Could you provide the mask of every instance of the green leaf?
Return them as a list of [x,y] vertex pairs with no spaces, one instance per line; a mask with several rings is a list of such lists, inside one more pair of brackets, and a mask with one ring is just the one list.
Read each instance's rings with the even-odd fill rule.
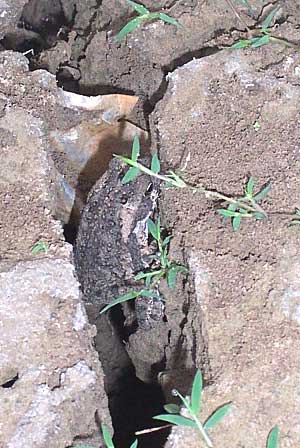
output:
[[231,46],[230,48],[237,49],[241,49],[249,47],[251,45],[251,41],[247,39],[242,39],[240,40]]
[[248,181],[247,185],[246,190],[247,197],[252,198],[253,194],[254,184],[254,178],[251,176]]
[[217,211],[221,216],[228,217],[239,217],[240,215],[240,213],[233,210],[227,209],[217,209]]
[[169,174],[164,177],[168,178],[171,185],[180,188],[186,188],[187,186],[187,185],[175,172],[171,171],[169,171]]
[[149,297],[150,298],[154,298],[158,300],[160,300],[160,296],[154,291],[150,290],[141,290],[139,294],[139,296]]
[[254,215],[255,218],[258,219],[265,219],[266,217],[266,215],[260,212],[255,212]]
[[107,305],[101,310],[99,314],[102,314],[112,307],[116,305],[136,298],[139,297],[141,292],[139,291],[133,291],[121,296],[120,296],[112,301],[111,303]]
[[124,185],[132,181],[141,174],[141,172],[139,168],[134,167],[130,167],[122,179],[122,184]]
[[241,223],[241,218],[242,220],[241,216],[235,216],[232,220],[232,226],[234,231],[238,231],[239,228]]
[[125,36],[139,26],[140,26],[144,19],[140,16],[133,19],[124,26],[115,38],[116,42],[120,42]]
[[276,448],[278,447],[279,433],[279,429],[277,425],[270,431],[270,432],[268,436],[267,443],[267,448]]
[[151,171],[152,171],[156,174],[160,172],[160,163],[159,159],[157,155],[157,153],[154,153],[152,157],[151,166]]
[[292,220],[291,223],[293,225],[300,225],[300,220]]
[[201,371],[198,369],[193,381],[191,396],[191,408],[194,414],[198,414],[199,410],[200,412],[201,403],[202,385],[203,387],[202,375]]
[[164,408],[168,413],[173,414],[178,414],[180,411],[180,406],[179,406],[175,404],[168,404],[164,405]]
[[211,429],[212,428],[218,424],[228,412],[230,408],[232,405],[232,403],[227,403],[229,404],[226,404],[217,409],[206,421],[203,426],[205,430]]
[[149,14],[149,10],[145,7],[142,5],[131,0],[127,0],[127,1],[140,15],[144,15]]
[[158,229],[157,224],[154,223],[152,219],[149,218],[147,222],[148,231],[150,232],[153,238],[157,241],[159,240],[159,233]]
[[138,135],[135,135],[133,140],[132,151],[131,158],[133,161],[137,161],[140,154],[140,144]]
[[39,241],[39,242],[35,244],[31,250],[31,253],[34,255],[38,254],[40,251],[44,251],[47,255],[49,248],[48,244],[44,241]]
[[270,26],[277,12],[280,8],[281,7],[279,4],[278,6],[273,9],[275,10],[272,10],[263,22],[262,24],[262,28],[263,30],[267,30]]
[[176,25],[174,26],[180,27],[182,26],[177,20],[172,17],[168,16],[168,15],[163,13],[159,13],[159,18],[163,21],[169,24]]
[[170,241],[171,240],[173,236],[171,235],[168,236],[163,240],[162,245],[164,247],[168,245],[169,245]]
[[139,280],[150,277],[154,276],[161,273],[161,270],[157,270],[155,271],[143,273],[143,272],[137,274],[134,278],[135,280]]
[[114,448],[114,445],[108,429],[106,426],[107,425],[102,424],[101,426],[102,430],[103,438],[107,447],[108,448]]
[[138,440],[135,440],[130,446],[130,448],[137,448],[138,444]]
[[265,45],[269,43],[270,39],[271,36],[269,34],[265,34],[264,36],[257,38],[252,38],[251,41],[251,47],[253,48],[257,48],[261,46]]
[[253,199],[258,202],[259,201],[265,197],[267,195],[271,188],[271,183],[269,183],[266,187],[262,189],[259,193],[255,195]]
[[160,415],[153,417],[153,419],[165,421],[176,425],[181,426],[196,427],[196,423],[192,420],[182,416],[178,415],[167,415],[161,414],[163,415]]
[[167,280],[168,286],[170,289],[174,289],[176,282],[178,271],[176,268],[177,267],[172,266],[167,272]]
[[[237,204],[231,203],[230,203],[227,208],[227,210],[234,211],[236,211],[237,207]],[[224,216],[224,221],[229,220],[227,219],[232,218],[228,216]],[[222,213],[221,214],[222,216]]]

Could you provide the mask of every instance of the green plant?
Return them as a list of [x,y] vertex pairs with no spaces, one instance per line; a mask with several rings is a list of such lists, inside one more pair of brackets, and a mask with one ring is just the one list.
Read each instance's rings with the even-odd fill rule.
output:
[[211,429],[218,424],[227,413],[231,407],[231,403],[224,404],[220,407],[206,420],[204,424],[201,423],[198,417],[201,407],[201,399],[203,383],[201,371],[198,369],[193,381],[192,390],[190,399],[184,397],[181,393],[176,390],[173,391],[175,396],[178,396],[187,412],[189,417],[182,416],[179,412],[180,410],[179,406],[172,404],[165,405],[165,409],[169,414],[164,414],[153,417],[154,419],[168,422],[175,425],[196,428],[198,429],[208,447],[214,447],[206,431]]
[[276,448],[278,447],[279,433],[279,429],[277,425],[274,427],[273,427],[268,436],[267,441],[267,448]]
[[31,252],[34,255],[38,254],[39,252],[43,251],[47,254],[49,250],[49,246],[48,245],[45,241],[41,240],[38,242],[32,247]]
[[156,223],[150,219],[148,219],[147,224],[148,230],[156,242],[158,250],[156,254],[151,257],[154,264],[147,272],[139,272],[134,278],[136,281],[145,280],[145,289],[131,291],[128,293],[118,297],[102,309],[100,313],[101,314],[105,312],[112,307],[118,304],[140,297],[147,297],[162,301],[163,299],[157,290],[157,286],[162,278],[166,278],[169,288],[174,288],[176,283],[177,275],[180,272],[184,274],[188,273],[187,267],[170,260],[168,256],[168,250],[170,241],[172,237],[171,234],[162,239],[162,231],[160,221],[159,217]]
[[184,274],[188,274],[188,268],[170,260],[168,256],[168,249],[170,241],[172,237],[171,235],[162,238],[162,235],[160,221],[159,217],[156,223],[149,219],[147,223],[148,229],[158,246],[158,252],[151,258],[159,265],[156,269],[138,273],[135,277],[135,280],[145,280],[146,287],[150,287],[152,289],[157,285],[162,278],[166,278],[169,288],[173,289],[176,283],[177,275],[180,272]]
[[267,214],[257,202],[261,200],[267,194],[270,189],[270,183],[257,194],[253,195],[254,180],[250,176],[246,189],[245,196],[238,198],[232,198],[221,193],[207,189],[203,187],[195,187],[187,183],[173,171],[169,171],[166,175],[160,172],[161,169],[160,162],[156,153],[152,157],[151,166],[149,169],[138,161],[140,151],[139,138],[135,136],[133,143],[131,158],[117,155],[113,155],[130,166],[122,181],[125,184],[131,181],[142,173],[157,178],[163,182],[169,187],[185,188],[197,193],[203,194],[208,199],[222,201],[228,204],[227,209],[221,208],[216,211],[226,218],[232,219],[232,223],[234,230],[239,230],[241,219],[252,218],[259,219],[266,218]]
[[[239,229],[242,219],[246,217],[253,217],[257,219],[262,219],[266,217],[265,213],[260,207],[257,202],[261,200],[266,196],[272,186],[269,184],[265,187],[258,193],[254,195],[254,181],[253,177],[250,177],[247,184],[245,191],[245,195],[238,199],[239,205],[231,203],[226,209],[222,208],[216,211],[226,219],[228,218],[232,220],[232,226],[235,232]],[[242,204],[249,204],[257,210],[254,212],[249,212]]]
[[[102,425],[102,432],[104,441],[107,447],[108,448],[115,448],[111,437],[107,427],[103,424]],[[137,448],[138,444],[138,442],[136,439],[130,446],[130,448]]]
[[[108,448],[115,448],[114,444],[111,437],[108,428],[105,426],[107,425],[102,424],[101,426],[103,438],[106,446]],[[96,448],[89,445],[78,445],[73,448]],[[138,442],[136,439],[130,446],[130,448],[137,448],[138,444]]]
[[292,225],[300,225],[300,209],[296,208],[295,212],[293,216],[294,218],[291,222]]
[[[299,50],[300,49],[299,45],[294,44],[284,39],[276,37],[272,35],[270,27],[273,20],[281,5],[279,4],[270,12],[263,22],[261,28],[257,28],[251,31],[237,11],[233,4],[232,4],[231,0],[226,0],[236,15],[244,25],[247,31],[247,35],[252,36],[246,39],[240,39],[229,48],[237,49],[250,48],[257,48],[270,43],[279,43],[292,48]],[[247,3],[249,8],[250,5],[244,0],[243,3],[246,7]]]
[[134,18],[125,25],[121,30],[116,37],[117,42],[121,41],[127,34],[131,32],[136,28],[146,22],[158,20],[161,20],[166,23],[174,25],[178,27],[181,26],[177,20],[162,12],[150,12],[147,8],[142,5],[131,0],[126,0],[135,10],[138,14],[138,16]]

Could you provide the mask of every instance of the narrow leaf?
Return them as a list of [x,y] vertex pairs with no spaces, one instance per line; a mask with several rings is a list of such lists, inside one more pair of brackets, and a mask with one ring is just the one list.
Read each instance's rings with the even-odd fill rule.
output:
[[203,426],[205,430],[211,429],[212,428],[218,424],[228,412],[232,404],[231,403],[227,403],[229,404],[226,404],[217,409],[206,421]]
[[237,49],[241,49],[249,47],[251,45],[251,41],[247,39],[243,39],[245,40],[240,40],[231,46],[230,48]]
[[115,299],[109,304],[104,307],[100,312],[100,314],[102,314],[112,307],[116,305],[136,298],[140,295],[140,291],[132,291]]
[[168,287],[173,290],[176,284],[177,275],[178,271],[176,268],[177,267],[172,267],[168,270],[167,275],[167,279]]
[[180,411],[180,406],[179,406],[175,404],[166,404],[165,406],[164,404],[164,409],[169,413],[174,414],[178,414]]
[[34,255],[38,254],[40,251],[44,251],[47,255],[49,248],[48,244],[44,241],[40,241],[34,245],[30,252]]
[[130,446],[130,448],[137,448],[138,444],[138,440],[135,440]]
[[267,443],[267,448],[276,448],[278,447],[279,433],[279,429],[277,425],[270,431],[270,432],[268,436]]
[[147,226],[149,231],[154,239],[158,241],[159,238],[157,230],[157,225],[149,218],[147,222]]
[[166,415],[162,414],[164,415],[160,415],[153,417],[153,419],[165,421],[176,425],[181,426],[196,427],[196,423],[192,420],[182,416],[178,415]]
[[136,178],[141,174],[141,172],[138,168],[134,167],[130,167],[122,179],[122,184],[124,185],[132,181]]
[[171,171],[168,172],[170,173],[166,176],[165,177],[169,178],[169,182],[173,185],[171,186],[175,186],[179,188],[183,188],[187,187],[187,185],[175,172]]
[[280,5],[278,5],[278,6],[273,9],[275,10],[272,10],[263,22],[262,25],[262,29],[265,30],[269,28],[277,12],[280,8]]
[[225,217],[235,217],[240,216],[240,213],[233,210],[227,209],[217,209],[217,212],[221,215]]
[[160,273],[161,271],[162,270],[158,270],[154,271],[145,273],[142,272],[138,274],[134,277],[135,280],[139,280],[150,277],[154,276]]
[[238,231],[240,227],[241,221],[241,216],[237,216],[232,219],[232,226],[234,231]]
[[163,241],[162,244],[163,248],[164,247],[168,245],[169,245],[171,238],[172,240],[172,235],[167,236]]
[[145,7],[142,5],[131,0],[127,0],[127,1],[140,15],[144,15],[149,13],[149,10]]
[[255,212],[254,215],[255,218],[258,219],[265,219],[266,217],[267,216],[260,212]]
[[159,242],[161,239],[161,225],[160,216],[159,216],[156,223],[157,231],[157,236]]
[[133,141],[132,150],[131,159],[135,161],[137,161],[140,154],[140,144],[138,135],[135,135]]
[[139,294],[141,296],[152,298],[154,298],[158,300],[160,299],[160,297],[155,291],[149,290],[141,290]]
[[160,172],[160,162],[158,158],[157,153],[154,153],[152,157],[151,166],[151,171],[152,171],[156,174]]
[[269,183],[266,187],[262,189],[259,193],[255,195],[253,199],[256,201],[260,201],[262,199],[267,195],[271,188],[271,183]]
[[145,286],[148,287],[150,286],[152,277],[146,277],[145,282]]
[[103,423],[101,426],[102,430],[103,438],[107,447],[108,448],[114,448],[114,445],[108,429]]
[[203,384],[201,371],[198,369],[193,381],[191,396],[191,408],[194,414],[198,414],[199,411],[201,406],[201,402],[202,386]]
[[246,189],[247,196],[251,197],[251,199],[253,195],[254,183],[254,178],[251,176],[248,181]]
[[133,19],[124,26],[115,38],[116,42],[120,42],[127,34],[131,32],[136,28],[142,24],[143,18],[139,17],[137,17]]
[[168,16],[167,14],[161,13],[160,12],[159,17],[160,19],[165,22],[169,24],[176,25],[174,26],[180,27],[182,26],[177,20],[172,17]]
[[269,44],[270,38],[271,36],[269,34],[265,34],[264,36],[257,38],[255,38],[251,39],[251,47],[253,48],[257,48],[261,46],[266,45],[268,42]]

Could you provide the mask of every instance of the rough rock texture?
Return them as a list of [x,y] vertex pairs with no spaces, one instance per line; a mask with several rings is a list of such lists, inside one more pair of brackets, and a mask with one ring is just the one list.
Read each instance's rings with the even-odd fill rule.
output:
[[[110,423],[101,365],[92,344],[94,329],[88,322],[82,303],[71,259],[72,254],[71,247],[64,242],[61,224],[52,217],[56,210],[58,200],[56,195],[60,188],[61,177],[47,153],[47,134],[46,103],[54,126],[63,108],[54,110],[54,100],[57,89],[54,79],[41,71],[29,75],[26,59],[22,55],[6,52],[1,54],[0,76],[1,96],[0,132],[1,147],[0,182],[0,312],[1,316],[0,331],[0,446],[11,448],[25,447],[42,448],[48,447],[59,448],[89,443],[98,446],[101,441],[99,426],[101,422]],[[32,254],[31,250],[38,241],[45,241],[49,251]]]
[[[257,191],[271,179],[272,189],[262,204],[269,215],[268,221],[244,220],[238,232],[233,232],[229,222],[225,223],[215,212],[216,205],[199,194],[175,189],[163,190],[160,206],[165,224],[173,229],[172,251],[183,251],[190,267],[190,282],[194,283],[195,293],[190,296],[190,301],[201,310],[202,326],[194,326],[195,340],[202,340],[202,344],[196,343],[194,354],[197,366],[201,368],[210,384],[203,400],[205,417],[221,403],[233,401],[233,408],[222,424],[211,432],[216,446],[239,446],[247,448],[265,445],[268,432],[276,424],[280,426],[282,447],[295,447],[300,445],[299,411],[299,329],[300,289],[299,281],[300,267],[298,259],[300,240],[299,227],[290,225],[291,216],[299,203],[300,180],[299,175],[300,161],[299,138],[300,56],[282,45],[243,52],[224,52],[190,63],[172,73],[167,94],[155,112],[153,119],[164,169],[171,167],[181,171],[186,181],[232,196],[241,195],[249,174],[254,177]],[[200,446],[199,437],[188,430],[174,429],[167,446],[171,448]],[[174,386],[184,389],[184,378],[175,366],[166,375]],[[191,322],[188,315],[182,329]],[[206,355],[203,359],[203,343]]]
[[0,0],[0,39],[1,39],[8,33],[15,29],[20,19],[24,5],[27,3],[27,0]]
[[[117,123],[118,119],[123,118],[127,110],[133,106],[128,98],[120,95],[89,98],[67,92],[57,87],[55,76],[43,70],[29,72],[27,59],[19,53],[5,51],[0,54],[0,117],[2,121],[0,138],[4,149],[6,164],[13,155],[11,148],[16,142],[26,147],[31,141],[42,140],[45,150],[52,158],[56,168],[56,182],[50,185],[54,199],[49,207],[53,215],[64,222],[68,222],[71,212],[78,211],[82,204],[92,184],[104,173],[113,152],[127,154],[131,152],[132,138],[137,133],[142,141],[146,142],[146,134],[129,123]],[[21,153],[20,168],[15,174],[15,180],[22,172],[22,163],[26,162],[27,155],[24,151]],[[11,122],[18,114],[18,129],[14,132],[11,126]],[[31,153],[30,160],[33,170],[35,166],[35,154]],[[20,232],[20,223],[16,223],[18,228]],[[23,197],[19,193],[18,198]],[[45,153],[44,159],[48,158]]]

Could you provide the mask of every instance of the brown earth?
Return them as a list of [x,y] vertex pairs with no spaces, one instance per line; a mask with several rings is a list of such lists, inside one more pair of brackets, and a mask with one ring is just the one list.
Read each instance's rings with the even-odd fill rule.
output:
[[[144,382],[158,381],[169,400],[174,386],[188,394],[196,366],[202,368],[206,382],[205,403],[207,413],[223,402],[234,401],[234,406],[226,421],[212,434],[217,446],[251,447],[264,446],[268,432],[277,422],[282,432],[282,447],[299,447],[299,355],[300,295],[298,250],[300,242],[299,228],[290,226],[291,217],[299,203],[300,179],[299,131],[300,59],[298,50],[284,45],[268,45],[254,50],[234,51],[224,49],[240,37],[246,37],[244,25],[224,0],[174,1],[142,2],[153,11],[162,9],[180,21],[184,28],[177,28],[157,21],[137,29],[118,45],[113,38],[133,14],[125,1],[71,0],[51,1],[31,0],[22,12],[23,2],[16,2],[2,43],[3,47],[24,51],[33,47],[37,54],[29,56],[32,69],[45,68],[55,75],[62,87],[83,94],[131,93],[141,98],[130,119],[151,132],[152,151],[159,150],[164,170],[172,169],[180,172],[187,182],[232,196],[242,195],[249,175],[254,177],[257,190],[271,180],[272,188],[262,205],[269,215],[266,221],[245,220],[237,233],[215,213],[218,205],[197,193],[162,188],[159,207],[164,226],[173,233],[170,256],[189,265],[190,273],[187,279],[179,278],[175,293],[162,284],[161,289],[166,299],[165,320],[149,331],[138,329],[128,336],[125,346],[119,335],[123,353],[125,348],[138,378]],[[32,207],[31,215],[20,213],[24,192],[17,182],[24,164],[35,166],[35,152],[24,153],[10,190],[2,193],[2,230],[1,248],[5,258],[15,261],[26,256],[39,234],[48,237],[54,248],[63,244],[61,236],[53,235],[55,207],[34,188],[25,194]],[[39,106],[47,123],[46,134],[65,127],[60,123],[78,124],[81,114],[63,107],[53,108],[54,96],[41,85],[40,75],[37,71],[37,87],[31,91],[25,82],[28,76],[20,77],[0,99],[0,115],[13,104],[34,115]],[[273,34],[299,46],[300,3],[287,0],[277,14]],[[6,154],[4,149],[22,137],[24,146],[31,147],[30,138],[36,140],[39,135],[22,133],[21,127],[11,134],[9,127],[10,113],[2,120],[1,144],[3,148],[3,159],[11,170],[13,153]],[[251,29],[262,22],[277,2],[252,0],[250,10],[240,4],[237,11]],[[188,430],[175,429],[167,442],[167,447],[200,446],[197,436]],[[49,152],[59,172],[69,179],[74,175],[52,148]],[[8,77],[15,77],[13,66],[2,67]],[[15,28],[17,10],[22,27]],[[51,212],[43,213],[45,203]],[[102,336],[100,327],[96,341]]]

